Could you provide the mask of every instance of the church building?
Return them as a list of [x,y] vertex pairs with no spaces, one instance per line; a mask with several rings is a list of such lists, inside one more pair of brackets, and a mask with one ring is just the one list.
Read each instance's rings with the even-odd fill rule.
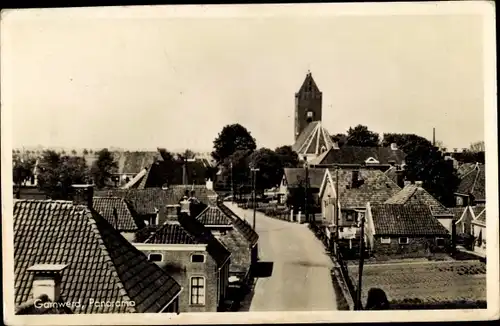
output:
[[314,159],[334,146],[331,136],[328,132],[322,125],[322,94],[312,76],[311,72],[308,72],[304,81],[300,89],[295,95],[295,130],[294,138],[295,142],[291,148],[298,153],[301,160],[306,156],[308,160]]

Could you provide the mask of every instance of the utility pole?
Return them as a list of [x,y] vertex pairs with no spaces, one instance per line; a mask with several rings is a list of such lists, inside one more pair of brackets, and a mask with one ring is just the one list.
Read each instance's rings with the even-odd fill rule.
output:
[[356,303],[357,309],[355,310],[362,310],[362,302],[361,298],[362,290],[362,277],[364,261],[364,236],[365,220],[364,213],[361,214],[363,214],[361,218],[359,219],[360,227],[360,257],[359,264],[358,279],[357,298]]
[[434,148],[436,143],[435,138],[435,128],[433,128],[433,141],[432,144]]
[[335,184],[336,188],[335,199],[335,231],[334,244],[334,248],[335,254],[337,254],[339,249],[338,250],[339,230],[339,187],[338,189],[339,181],[339,175],[338,170],[339,172],[339,167],[335,165],[336,176],[336,180]]
[[304,213],[306,222],[309,222],[309,218],[308,199],[308,195],[309,189],[308,185],[309,181],[308,172],[308,167],[307,156],[304,156],[305,165],[304,163],[305,171],[305,175],[306,173],[305,180],[305,202]]
[[231,190],[231,196],[233,204],[235,202],[234,197],[234,191],[233,174],[233,164],[234,163],[230,162],[230,174]]
[[253,197],[253,228],[255,231],[256,223],[256,173],[261,170],[260,169],[251,167],[250,169],[252,174],[252,179]]

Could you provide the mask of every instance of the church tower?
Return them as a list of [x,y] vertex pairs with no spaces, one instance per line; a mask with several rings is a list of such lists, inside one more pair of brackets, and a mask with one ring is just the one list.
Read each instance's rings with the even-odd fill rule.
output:
[[310,71],[309,71],[300,89],[295,95],[295,131],[294,138],[296,141],[300,134],[306,127],[310,123],[316,121],[321,121],[322,117],[322,93],[317,86],[312,76]]

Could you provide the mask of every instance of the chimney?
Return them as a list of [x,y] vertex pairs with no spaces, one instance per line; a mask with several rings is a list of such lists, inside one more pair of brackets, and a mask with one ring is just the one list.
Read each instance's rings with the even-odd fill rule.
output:
[[423,185],[423,181],[415,181],[415,185],[418,187],[422,187]]
[[405,187],[413,183],[410,181],[405,180],[403,184],[404,186]]
[[390,148],[391,146],[391,150],[397,150],[398,148],[396,143],[391,143]]
[[51,301],[55,302],[60,299],[61,288],[62,272],[68,265],[60,264],[35,264],[26,270],[34,275],[33,279],[32,288],[32,295],[34,299],[38,298],[41,296],[46,295]]
[[338,150],[339,148],[339,142],[337,141],[333,141],[333,148],[334,150]]
[[396,173],[396,183],[399,187],[403,188],[405,185],[404,175],[404,171],[402,170],[397,170]]
[[356,188],[358,186],[359,176],[359,171],[357,170],[353,170],[352,173],[351,188]]
[[206,182],[206,188],[209,190],[213,190],[213,181],[211,181],[210,177]]
[[75,184],[71,186],[74,188],[73,204],[76,205],[84,205],[88,207],[88,208],[92,208],[93,206],[94,184]]

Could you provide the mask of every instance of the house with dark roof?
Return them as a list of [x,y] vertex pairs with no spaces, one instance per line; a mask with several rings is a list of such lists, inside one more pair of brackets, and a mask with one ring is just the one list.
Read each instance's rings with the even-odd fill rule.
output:
[[46,200],[16,200],[13,207],[14,225],[14,243],[15,303],[20,314],[61,313],[60,308],[55,311],[34,308],[35,300],[65,303],[64,313],[92,314],[103,313],[141,313],[178,312],[178,299],[183,289],[177,281],[155,264],[148,261],[147,257],[129,242],[102,216],[93,207],[93,192],[91,186],[82,186],[77,188],[74,202]]
[[322,167],[326,168],[335,166],[346,167],[351,167],[354,165],[362,166],[368,168],[373,168],[385,171],[392,166],[396,166],[400,168],[404,167],[406,154],[394,144],[388,147],[371,147],[351,146],[345,145],[340,147],[335,144],[335,145],[310,162],[311,167]]
[[473,167],[468,169],[464,169],[460,178],[460,182],[455,193],[456,202],[456,206],[473,206],[477,204],[485,204],[486,200],[485,181],[485,164],[476,163]]
[[118,231],[129,241],[133,241],[135,233],[146,226],[145,220],[132,213],[128,203],[123,198],[117,197],[93,197],[93,208],[103,217]]
[[179,216],[177,221],[167,221],[162,225],[152,230],[146,241],[133,243],[137,248],[147,255],[148,259],[156,264],[175,279],[185,290],[179,297],[180,312],[217,312],[222,306],[227,293],[229,278],[230,259],[231,254],[221,242],[215,238],[207,228],[192,216]]
[[429,206],[423,203],[399,204],[374,204],[368,203],[366,207],[365,232],[365,239],[371,254],[377,258],[387,257],[396,258],[407,258],[428,257],[437,252],[445,252],[449,247],[451,234],[446,229],[434,216]]
[[[296,188],[300,186],[305,186],[306,182],[306,172],[305,168],[284,168],[284,171],[281,183],[280,184],[278,192],[280,197],[280,202],[285,204],[287,199],[290,194],[290,190]],[[309,180],[308,186],[313,195],[313,197],[316,203],[319,204],[319,190],[324,177],[325,169],[323,168],[310,168],[307,172],[307,176]]]
[[251,267],[257,260],[257,247],[258,235],[250,226],[247,222],[243,220],[220,201],[216,206],[209,206],[200,214],[195,218],[201,223],[231,252],[231,261],[229,269],[229,277],[236,282],[245,282],[249,279]]
[[455,217],[454,212],[447,208],[422,187],[422,182],[416,182],[414,183],[407,183],[404,188],[386,201],[385,204],[407,205],[410,204],[422,204],[429,207],[433,216],[451,233],[452,233],[454,218]]
[[333,238],[331,234],[338,226],[339,239],[339,243],[347,245],[352,248],[353,239],[359,238],[359,232],[358,221],[364,215],[367,203],[382,204],[402,189],[392,181],[381,171],[376,169],[358,168],[339,168],[337,169],[326,169],[320,190],[321,210],[323,219],[326,229],[327,236]]

